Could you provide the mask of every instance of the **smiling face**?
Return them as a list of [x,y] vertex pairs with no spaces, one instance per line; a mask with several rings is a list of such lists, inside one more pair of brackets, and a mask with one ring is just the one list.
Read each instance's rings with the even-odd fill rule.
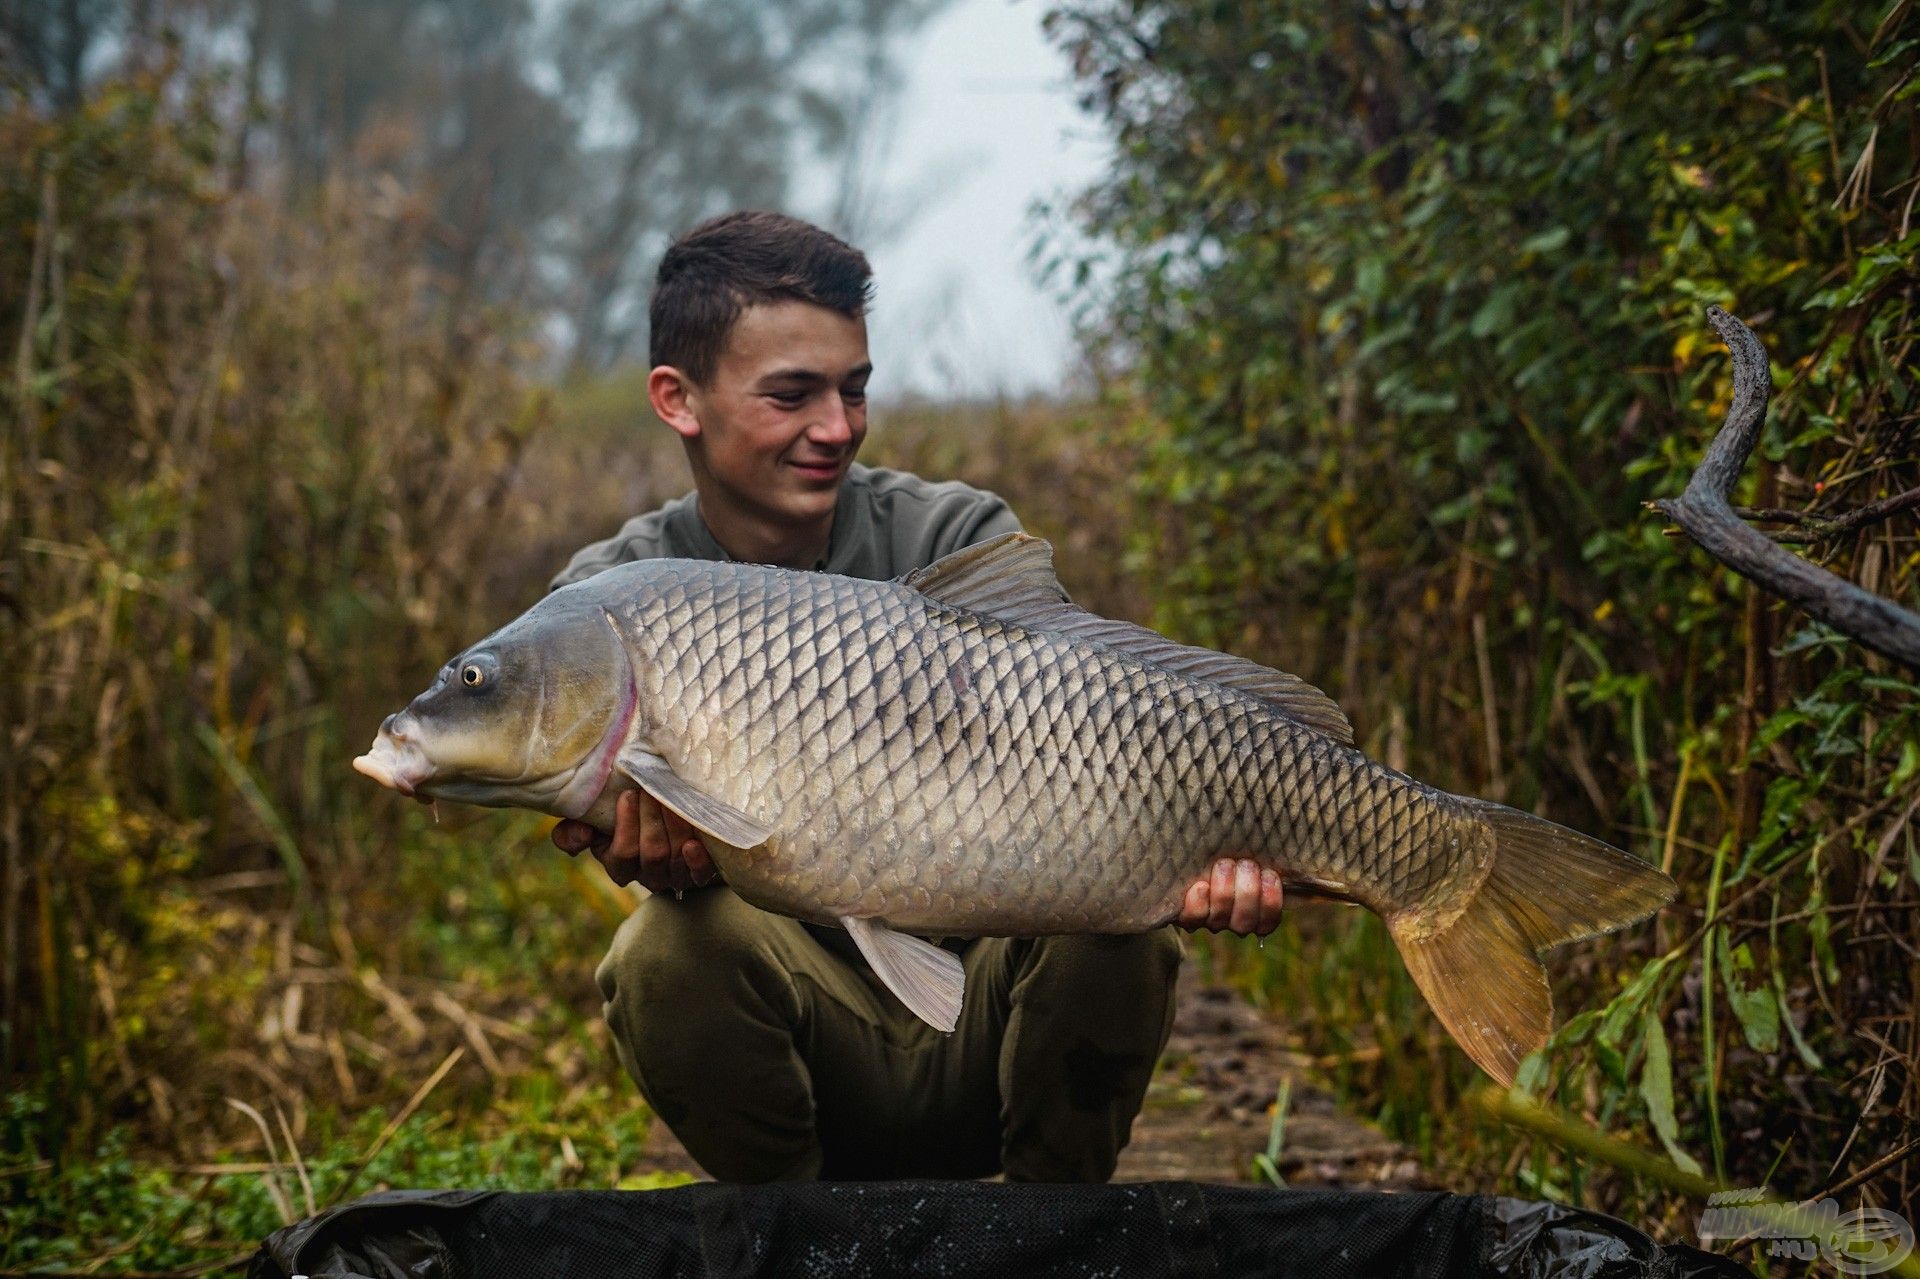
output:
[[867,432],[866,386],[871,370],[864,319],[802,301],[785,301],[745,307],[732,325],[713,373],[703,386],[677,368],[654,368],[648,388],[656,411],[686,442],[701,499],[702,514],[727,548],[741,557],[779,562],[755,546],[737,547],[726,536],[807,542],[817,535],[822,549],[843,480]]

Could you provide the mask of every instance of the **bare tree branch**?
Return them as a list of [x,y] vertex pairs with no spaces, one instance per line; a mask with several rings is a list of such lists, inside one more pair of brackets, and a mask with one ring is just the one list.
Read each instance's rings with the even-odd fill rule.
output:
[[1803,531],[1775,533],[1770,535],[1777,542],[1811,543],[1837,537],[1911,509],[1920,508],[1920,486],[1835,516],[1773,508],[1754,509],[1735,507],[1734,512],[1743,518],[1770,523],[1796,524]]
[[1680,497],[1649,503],[1684,529],[1708,554],[1768,591],[1792,603],[1870,649],[1920,671],[1920,615],[1872,593],[1796,555],[1741,521],[1729,502],[1730,493],[1758,437],[1772,388],[1767,352],[1749,328],[1720,307],[1708,307],[1708,320],[1732,352],[1736,391],[1726,419]]

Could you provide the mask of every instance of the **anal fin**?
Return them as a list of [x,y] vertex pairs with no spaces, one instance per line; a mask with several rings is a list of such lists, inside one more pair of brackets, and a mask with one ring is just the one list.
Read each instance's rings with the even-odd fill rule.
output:
[[957,1024],[964,996],[964,968],[958,956],[918,937],[896,931],[875,920],[847,916],[839,919],[881,981],[907,1008],[936,1029],[950,1033]]

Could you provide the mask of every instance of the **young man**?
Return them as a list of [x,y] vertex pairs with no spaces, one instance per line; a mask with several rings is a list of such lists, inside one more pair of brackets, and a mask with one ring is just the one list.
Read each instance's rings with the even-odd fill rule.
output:
[[[1102,1181],[1111,1175],[1170,1027],[1179,946],[1170,928],[1141,936],[950,940],[967,968],[967,999],[957,1031],[945,1036],[918,1020],[877,982],[845,933],[757,910],[725,888],[695,831],[639,791],[623,795],[611,834],[564,821],[552,838],[569,855],[590,849],[616,884],[639,883],[651,892],[620,929],[597,975],[619,1056],[650,1104],[709,1173],[726,1180],[991,1175],[1020,1180]],[[861,253],[818,228],[774,213],[736,213],[702,224],[667,251],[651,298],[650,406],[683,439],[696,490],[627,524],[614,538],[582,549],[553,584],[566,585],[616,564],[648,557],[731,559],[877,579],[895,577],[963,547],[1020,528],[1003,500],[973,488],[853,465],[866,430],[868,264]],[[1189,891],[1180,924],[1265,934],[1278,923],[1280,884],[1250,862],[1221,862]]]

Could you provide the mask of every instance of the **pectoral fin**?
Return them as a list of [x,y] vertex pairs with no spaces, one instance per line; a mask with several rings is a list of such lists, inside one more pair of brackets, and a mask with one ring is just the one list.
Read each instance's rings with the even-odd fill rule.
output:
[[617,765],[621,771],[667,808],[701,831],[737,848],[750,849],[763,844],[772,833],[772,829],[730,805],[695,787],[678,776],[663,758],[651,752],[629,747],[618,756]]
[[842,916],[841,921],[882,983],[921,1019],[945,1033],[954,1030],[961,1010],[964,990],[964,967],[957,956],[920,938],[895,931],[875,920]]

